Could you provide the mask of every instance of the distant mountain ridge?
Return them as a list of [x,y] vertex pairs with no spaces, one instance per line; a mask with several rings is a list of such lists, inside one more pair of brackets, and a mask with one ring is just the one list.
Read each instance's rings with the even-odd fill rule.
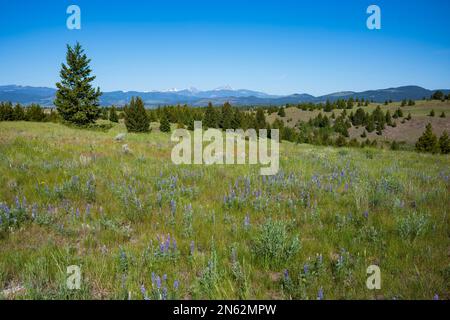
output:
[[[344,91],[316,97],[308,94],[295,94],[283,96],[266,94],[267,93],[243,89],[234,90],[228,86],[211,90],[201,91],[194,88],[189,89],[145,92],[133,91],[120,91],[104,92],[100,99],[101,106],[108,106],[113,104],[119,106],[125,105],[134,96],[140,96],[148,107],[155,107],[159,105],[187,104],[194,106],[204,106],[211,102],[215,105],[220,105],[228,101],[233,105],[237,106],[252,105],[279,105],[303,103],[319,103],[327,100],[334,101],[338,99],[367,99],[381,103],[387,100],[399,101],[405,99],[411,99],[416,100],[431,96],[436,90],[430,90],[417,86],[404,86],[400,87],[365,91],[363,92]],[[55,88],[11,85],[0,86],[0,101],[9,101],[23,104],[38,103],[44,106],[52,106],[56,90]],[[450,93],[450,89],[436,89],[442,91],[446,94]]]

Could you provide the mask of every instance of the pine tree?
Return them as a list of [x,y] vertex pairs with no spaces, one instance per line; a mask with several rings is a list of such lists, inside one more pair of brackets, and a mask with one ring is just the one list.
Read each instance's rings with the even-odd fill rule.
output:
[[367,132],[371,133],[372,132],[375,130],[375,124],[372,117],[370,117],[370,120],[369,118],[368,123],[366,127]]
[[435,115],[435,111],[433,110],[431,110],[429,114],[430,117],[434,117]]
[[170,132],[171,130],[170,124],[167,113],[165,112],[163,112],[163,113],[160,120],[160,131],[163,132]]
[[380,122],[378,122],[376,128],[377,132],[376,130],[376,134],[381,136],[382,134],[383,128],[384,130],[382,123]]
[[25,113],[23,108],[19,103],[15,105],[13,113],[13,117],[15,121],[21,121],[25,120]]
[[101,108],[100,118],[103,120],[109,120],[109,110],[106,108]]
[[109,111],[109,120],[112,122],[118,123],[119,121],[118,114],[117,114],[115,106],[112,106]]
[[391,150],[399,150],[400,148],[400,146],[398,142],[394,140],[393,140],[390,147]]
[[205,112],[203,123],[203,126],[206,128],[218,128],[217,114],[211,102],[209,102]]
[[257,112],[256,113],[255,124],[255,128],[257,131],[257,133],[259,129],[263,129],[267,127],[264,111],[262,108],[258,108]]
[[445,130],[439,139],[439,144],[440,152],[443,154],[449,154],[450,152],[450,140],[448,135],[446,131]]
[[66,64],[62,64],[60,73],[61,81],[56,84],[58,89],[54,103],[63,119],[70,122],[81,125],[92,123],[100,116],[99,99],[101,93],[99,88],[94,89],[91,84],[95,77],[90,75],[92,71],[89,65],[90,61],[84,53],[84,51],[78,42],[74,47],[67,45]]
[[235,108],[234,115],[233,113],[232,128],[235,129],[239,129],[243,127],[242,124],[242,119],[243,119],[241,111],[240,112],[239,108]]
[[392,126],[392,118],[390,113],[389,110],[386,113],[385,120],[387,125]]
[[26,117],[29,121],[41,122],[45,120],[46,116],[42,108],[37,104],[32,104],[27,108]]
[[14,120],[14,110],[12,105],[11,102],[7,102],[3,103],[3,101],[0,105],[0,121],[10,121]]
[[443,92],[438,90],[439,91],[434,92],[431,97],[432,100],[442,100],[444,96]]
[[231,105],[227,102],[223,105],[221,115],[221,128],[225,130],[228,129],[232,129],[233,113],[233,111]]
[[130,102],[130,104],[125,106],[124,108],[125,124],[127,128],[128,132],[149,132],[150,121],[148,117],[147,113],[144,107],[144,103],[140,97],[135,98],[133,97]]
[[283,117],[285,117],[286,116],[285,111],[286,110],[282,107],[281,106],[278,112],[278,116]]
[[418,140],[415,146],[417,151],[422,152],[427,152],[436,153],[438,150],[438,142],[437,137],[433,134],[431,125],[430,123],[426,126],[426,130]]
[[440,118],[446,118],[445,112],[443,111],[440,116]]

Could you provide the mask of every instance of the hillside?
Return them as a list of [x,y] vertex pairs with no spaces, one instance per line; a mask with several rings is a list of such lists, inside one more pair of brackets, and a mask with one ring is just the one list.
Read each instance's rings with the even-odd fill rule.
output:
[[[52,123],[0,122],[0,209],[2,220],[0,227],[0,293],[8,297],[31,299],[141,298],[226,299],[316,299],[320,294],[326,299],[430,299],[437,295],[445,300],[449,298],[450,267],[448,262],[450,194],[450,162],[448,156],[370,149],[320,147],[282,143],[279,174],[266,179],[261,178],[258,166],[175,166],[170,159],[172,145],[169,134],[160,133],[155,123],[150,134],[128,134],[123,142],[114,142],[114,137],[125,130],[121,123],[107,132],[75,129]],[[81,290],[69,291],[66,287],[66,265],[81,265],[84,279]],[[372,291],[366,289],[366,268],[374,264],[381,266],[382,290]],[[122,144],[127,144],[131,153],[124,154]]]
[[[283,96],[269,94],[261,92],[243,89],[239,90],[235,90],[226,87],[213,90],[201,91],[194,88],[181,90],[157,91],[144,92],[132,91],[126,92],[122,91],[104,92],[100,98],[100,102],[102,106],[116,105],[121,106],[129,102],[132,97],[140,96],[148,107],[155,107],[159,105],[182,104],[187,104],[193,106],[206,106],[210,101],[215,105],[221,105],[227,101],[236,106],[248,106],[275,105],[279,106],[289,104],[295,104],[308,102],[317,103],[323,103],[327,100],[334,101],[338,99],[365,99],[380,103],[382,103],[387,100],[398,101],[405,99],[418,100],[424,98],[429,98],[435,90],[430,90],[415,86],[406,86],[402,87],[367,91],[361,92],[344,92],[334,93],[317,97],[309,94],[295,94]],[[44,106],[52,106],[56,90],[52,88],[9,85],[5,86],[0,86],[0,101],[8,101],[25,104],[38,103]],[[440,90],[448,94],[450,90]]]

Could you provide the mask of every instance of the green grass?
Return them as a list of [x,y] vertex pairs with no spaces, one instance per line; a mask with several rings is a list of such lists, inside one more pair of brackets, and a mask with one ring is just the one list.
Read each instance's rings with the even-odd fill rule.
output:
[[[28,299],[126,299],[142,299],[141,285],[145,286],[148,298],[161,298],[163,291],[152,285],[152,273],[161,277],[166,273],[167,298],[204,299],[316,299],[319,289],[323,289],[325,299],[432,299],[435,294],[449,299],[450,267],[449,255],[450,162],[448,156],[370,149],[342,149],[285,143],[281,145],[280,173],[273,178],[261,179],[258,166],[174,166],[170,159],[172,145],[168,135],[155,131],[149,134],[128,134],[124,142],[115,142],[113,137],[126,129],[120,123],[107,132],[73,129],[55,123],[0,123],[0,203],[15,208],[15,197],[26,197],[25,220],[0,231],[0,291],[17,286],[24,287],[16,294],[5,298]],[[372,292],[366,288],[366,269],[372,263],[381,267],[382,290]],[[80,264],[83,278],[81,290],[70,291],[66,287],[66,267]],[[176,239],[177,248],[161,254],[158,240],[168,235]],[[133,153],[123,154],[122,143],[126,142]],[[172,288],[174,280],[179,280],[179,289]],[[290,275],[287,281],[283,274],[285,268]],[[192,255],[190,246],[193,240],[195,249]],[[304,272],[304,264],[308,264],[308,272]],[[233,188],[237,197],[230,197]]]

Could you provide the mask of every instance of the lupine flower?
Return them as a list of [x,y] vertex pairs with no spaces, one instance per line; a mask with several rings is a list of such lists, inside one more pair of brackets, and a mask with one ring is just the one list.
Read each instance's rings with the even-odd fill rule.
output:
[[177,280],[175,280],[173,284],[174,290],[178,290],[179,286],[179,281]]
[[318,294],[317,299],[319,300],[323,300],[324,294],[323,296],[323,291],[322,287],[321,287],[318,292]]
[[15,199],[16,208],[21,208],[21,206],[19,198],[16,196]]
[[246,228],[250,227],[250,218],[248,214],[245,216],[244,223],[244,227],[246,227]]
[[161,278],[158,276],[156,276],[156,285],[159,290],[161,287]]
[[193,255],[194,255],[195,248],[195,244],[193,240],[192,240],[190,244],[190,254]]
[[233,247],[231,253],[231,257],[233,265],[235,262],[236,264],[237,258],[236,249]]
[[178,250],[177,249],[177,243],[175,239],[175,237],[172,242],[173,250],[174,251]]
[[32,209],[32,213],[31,215],[33,220],[35,220],[37,216],[37,205],[35,204],[34,203]]
[[163,278],[163,281],[167,281],[167,274],[164,274],[162,278]]
[[439,298],[438,294],[435,294],[433,298],[433,300],[439,300]]
[[370,213],[366,210],[363,214],[366,219],[368,219],[369,214]]
[[289,273],[287,269],[286,268],[283,272],[284,276],[284,279],[287,280],[289,279]]
[[145,299],[147,295],[146,294],[146,289],[144,285],[145,284],[142,284],[140,289],[143,297]]
[[174,199],[171,199],[170,204],[171,211],[173,215],[176,213],[176,203]]
[[166,300],[167,298],[168,292],[167,287],[164,287],[162,291],[162,300]]
[[304,272],[304,274],[308,274],[309,268],[308,264],[304,264],[303,268]]

